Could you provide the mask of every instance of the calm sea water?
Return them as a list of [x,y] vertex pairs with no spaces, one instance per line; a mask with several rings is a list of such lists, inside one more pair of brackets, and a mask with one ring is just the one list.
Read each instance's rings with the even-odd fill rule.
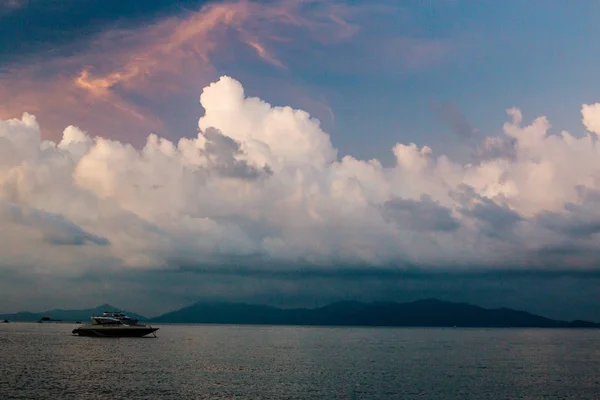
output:
[[432,329],[334,328],[233,326],[160,326],[157,339],[114,339],[77,337],[70,334],[73,324],[0,324],[0,399],[335,399],[600,399],[600,330],[470,329]]

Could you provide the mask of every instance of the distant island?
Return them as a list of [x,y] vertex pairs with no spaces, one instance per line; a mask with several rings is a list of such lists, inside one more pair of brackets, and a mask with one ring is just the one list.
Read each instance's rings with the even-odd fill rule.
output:
[[323,307],[308,309],[283,309],[270,306],[223,302],[200,302],[150,319],[106,304],[93,309],[77,310],[52,310],[41,313],[24,312],[12,314],[0,314],[0,320],[36,322],[43,317],[65,321],[88,321],[93,314],[100,314],[104,311],[122,311],[131,317],[144,321],[156,323],[201,324],[242,324],[267,325],[343,326],[433,327],[520,328],[600,328],[600,324],[583,320],[567,321],[554,320],[522,311],[505,308],[488,309],[466,303],[447,302],[435,299],[427,299],[404,303],[388,302],[365,303],[354,301],[337,302]]

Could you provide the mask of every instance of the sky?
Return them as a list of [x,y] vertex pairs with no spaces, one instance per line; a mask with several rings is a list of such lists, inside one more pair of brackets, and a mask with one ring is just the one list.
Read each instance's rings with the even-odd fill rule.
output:
[[151,316],[209,298],[293,307],[321,305],[343,299],[406,301],[432,297],[493,307],[508,306],[562,319],[600,319],[599,261],[600,203],[600,92],[596,88],[600,23],[598,2],[494,1],[440,0],[436,1],[266,0],[198,1],[0,0],[0,225],[0,312],[95,306],[106,302]]

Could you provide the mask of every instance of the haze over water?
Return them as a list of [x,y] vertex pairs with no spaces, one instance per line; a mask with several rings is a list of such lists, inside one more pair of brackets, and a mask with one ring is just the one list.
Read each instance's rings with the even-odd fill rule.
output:
[[516,329],[334,328],[200,325],[190,326],[161,325],[157,339],[102,339],[71,336],[72,324],[43,324],[9,323],[0,326],[0,399],[7,399],[239,399],[524,399],[596,399],[600,390],[600,338],[597,330]]

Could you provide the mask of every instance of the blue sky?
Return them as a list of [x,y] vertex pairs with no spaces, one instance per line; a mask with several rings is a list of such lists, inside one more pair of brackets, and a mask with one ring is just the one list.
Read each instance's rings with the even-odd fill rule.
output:
[[362,139],[350,134],[345,137],[341,132],[373,130],[377,133],[368,136],[375,142],[372,156],[377,156],[395,141],[414,141],[420,144],[441,143],[452,145],[456,138],[432,114],[430,107],[431,102],[453,101],[474,126],[484,131],[498,131],[506,119],[505,109],[515,106],[521,108],[527,119],[547,114],[556,129],[566,129],[579,135],[583,130],[579,108],[581,103],[597,101],[597,93],[593,84],[596,73],[593,59],[597,57],[595,38],[599,37],[597,17],[590,2],[488,1],[477,2],[463,1],[446,2],[425,2],[434,6],[410,7],[410,14],[414,20],[408,29],[399,29],[394,32],[457,42],[458,49],[449,53],[444,61],[403,71],[392,67],[379,76],[354,76],[335,81],[335,89],[341,96],[331,107],[339,113],[339,125],[332,130],[341,137],[335,142],[351,151],[360,147]]
[[[447,153],[459,146],[451,128],[436,116],[431,105],[450,102],[477,128],[485,132],[497,132],[506,120],[505,109],[515,106],[521,108],[527,120],[546,114],[557,130],[566,129],[578,135],[583,132],[579,110],[580,104],[597,100],[593,84],[597,59],[598,5],[590,1],[571,2],[516,1],[480,1],[384,2],[372,7],[360,2],[339,2],[354,13],[347,19],[358,28],[356,34],[346,40],[325,44],[306,40],[301,30],[283,30],[287,40],[285,45],[275,43],[272,53],[287,64],[284,71],[259,59],[247,49],[232,46],[233,56],[214,55],[215,75],[227,73],[242,81],[248,93],[276,104],[306,108],[320,119],[342,154],[352,154],[360,158],[392,159],[390,149],[396,142],[434,145],[434,152]],[[198,8],[208,2],[188,1],[183,2],[161,1],[145,2],[143,6],[119,2],[43,2],[34,0],[18,6],[4,6],[0,52],[0,70],[41,62],[39,58],[69,56],[94,49],[93,41],[103,32],[124,28],[134,30]],[[196,92],[187,92],[184,86],[172,110],[161,108],[160,113],[176,115],[170,125],[181,125],[176,131],[193,133],[193,125],[198,116],[197,95],[207,79],[194,80],[194,74],[186,70],[188,82]],[[297,99],[298,92],[329,107],[334,116]],[[1,113],[12,116],[27,110],[14,107]],[[30,79],[5,72],[3,80]],[[412,41],[413,49],[403,50],[404,41]],[[64,109],[64,125],[69,124],[68,109]],[[143,95],[135,94],[140,104],[146,100]],[[138,135],[144,137],[143,131],[153,127],[144,126]],[[280,85],[282,80],[295,89]],[[94,131],[94,125],[82,128]],[[5,97],[15,95],[7,90]]]
[[[321,87],[336,117],[335,123],[324,122],[342,152],[367,157],[387,157],[392,143],[414,141],[419,144],[443,144],[442,153],[456,144],[456,137],[432,112],[432,104],[453,101],[474,126],[486,132],[499,131],[507,119],[505,109],[515,106],[521,108],[527,120],[547,114],[557,131],[566,129],[576,134],[583,134],[579,109],[582,104],[597,101],[597,93],[592,83],[596,74],[594,59],[598,57],[594,38],[599,37],[598,6],[591,2],[495,1],[442,1],[438,2],[403,2],[405,8],[386,16],[378,15],[367,20],[359,38],[370,38],[369,43],[396,37],[438,41],[448,48],[442,55],[408,66],[400,60],[377,57],[373,52],[361,53],[358,45],[334,50],[331,57],[339,57],[349,70],[343,73],[308,62],[298,68],[291,67],[289,74],[302,85]],[[250,80],[246,85],[253,93],[260,94],[260,88],[253,88]]]

